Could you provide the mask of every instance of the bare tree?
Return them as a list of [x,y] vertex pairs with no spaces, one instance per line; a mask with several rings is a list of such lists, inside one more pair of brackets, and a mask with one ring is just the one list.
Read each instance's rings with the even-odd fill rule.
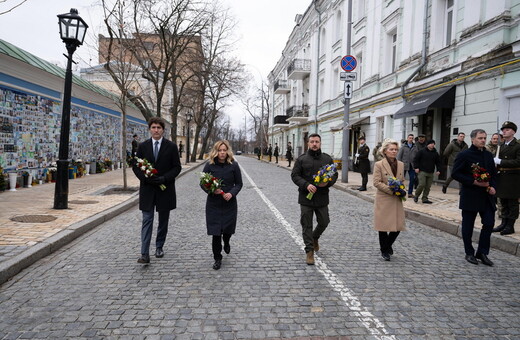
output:
[[[28,0],[23,0],[19,1],[16,2],[19,2],[15,4],[11,4],[12,7],[2,12],[0,12],[0,15],[2,15],[10,12],[17,8],[26,2]],[[5,3],[9,0],[1,0],[0,3]],[[14,1],[10,2],[13,3],[14,3]]]

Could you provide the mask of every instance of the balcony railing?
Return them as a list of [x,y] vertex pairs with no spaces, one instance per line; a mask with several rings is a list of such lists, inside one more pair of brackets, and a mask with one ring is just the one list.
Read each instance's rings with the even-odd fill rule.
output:
[[277,94],[285,94],[290,92],[290,91],[287,80],[277,80],[274,85],[274,93]]
[[311,70],[311,60],[307,59],[294,59],[289,65],[287,69],[288,78],[291,79],[303,79],[309,75]]
[[279,124],[288,124],[287,119],[288,117],[283,115],[279,115],[274,117],[274,125]]
[[286,112],[287,117],[308,117],[309,112],[309,108],[308,105],[304,105],[302,106],[292,106],[287,109]]

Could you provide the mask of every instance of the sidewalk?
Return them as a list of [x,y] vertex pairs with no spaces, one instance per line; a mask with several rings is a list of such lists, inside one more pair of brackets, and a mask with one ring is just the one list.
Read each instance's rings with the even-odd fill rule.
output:
[[[123,169],[86,176],[69,181],[68,209],[59,210],[53,209],[55,183],[49,183],[35,186],[31,188],[20,188],[15,191],[7,191],[0,193],[1,208],[0,213],[0,285],[35,262],[70,242],[84,233],[130,208],[138,203],[138,190],[139,182],[133,173],[131,169],[127,169],[127,184],[129,190],[123,191]],[[183,164],[180,176],[201,166],[205,161],[194,163]]]
[[[459,196],[457,187],[449,187],[446,194],[441,193],[442,185],[434,183],[429,194],[429,199],[434,204],[423,204],[419,199],[419,203],[415,203],[412,199],[407,199],[404,203],[406,218],[452,234],[461,237],[461,213],[459,209]],[[361,192],[357,190],[361,184],[361,176],[358,172],[348,171],[348,183],[342,183],[342,174],[340,169],[339,174],[339,178],[334,187],[365,200],[374,203],[376,189],[372,186],[372,173],[369,176],[367,191]],[[492,248],[498,249],[516,256],[520,256],[520,222],[516,221],[516,233],[511,235],[503,236],[498,233],[492,233],[491,244]],[[480,222],[480,217],[477,216],[475,228],[473,235],[473,241],[478,242],[481,227]],[[273,156],[271,164],[278,166],[291,171],[292,168],[287,167],[287,161],[281,159],[276,165]],[[266,156],[264,156],[263,162],[269,163]],[[457,181],[453,181],[452,185],[457,185]],[[408,185],[408,180],[406,180],[404,185]],[[500,222],[497,216],[496,222]],[[254,155],[249,156],[257,158]]]

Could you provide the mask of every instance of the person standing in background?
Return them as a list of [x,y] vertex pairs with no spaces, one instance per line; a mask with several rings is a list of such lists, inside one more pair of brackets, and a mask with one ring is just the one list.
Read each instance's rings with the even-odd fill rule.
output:
[[279,144],[275,143],[275,146],[273,154],[275,157],[275,161],[276,165],[278,163],[279,149],[278,145]]
[[453,169],[453,165],[458,153],[468,148],[468,145],[464,142],[465,137],[464,133],[460,132],[457,136],[457,138],[452,140],[448,146],[444,149],[443,156],[448,158],[448,164],[450,175],[445,181],[442,187],[442,193],[446,194],[448,186],[452,182],[453,178],[452,179],[451,173]]
[[286,158],[288,162],[288,167],[291,167],[291,162],[293,158],[292,149],[292,147],[291,142],[288,142],[287,145],[286,154]]
[[183,149],[184,145],[183,145],[182,141],[179,141],[179,143],[178,148],[180,157],[182,158]]
[[422,203],[427,204],[432,204],[428,197],[433,181],[435,169],[437,169],[436,175],[440,174],[441,163],[440,156],[435,148],[435,140],[429,140],[426,147],[418,151],[413,162],[416,174],[418,174],[419,183],[414,198],[414,202],[417,203],[422,193]]
[[397,155],[397,159],[404,164],[404,171],[406,175],[407,173],[409,178],[408,195],[409,198],[414,198],[413,191],[416,174],[413,165],[413,161],[418,151],[416,146],[414,142],[414,134],[409,134],[406,141],[399,150]]
[[132,157],[135,157],[136,155],[139,143],[138,140],[138,135],[136,134],[133,135],[132,145],[132,149],[131,153]]
[[361,175],[362,179],[362,183],[358,190],[361,191],[366,191],[368,182],[368,175],[370,171],[370,163],[369,159],[370,149],[366,144],[366,141],[364,135],[358,138],[359,147],[355,156],[356,160],[357,168]]

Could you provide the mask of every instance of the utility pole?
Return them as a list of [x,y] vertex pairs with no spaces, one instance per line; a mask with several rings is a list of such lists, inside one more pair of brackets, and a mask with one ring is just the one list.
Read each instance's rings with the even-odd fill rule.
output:
[[[348,183],[349,150],[350,129],[349,124],[349,119],[350,99],[352,95],[352,83],[345,78],[344,104],[343,127],[342,154],[342,183]],[[357,63],[355,58],[351,57],[351,40],[352,18],[352,1],[348,1],[347,26],[346,52],[347,55],[342,59],[341,66],[345,71],[349,72],[355,69]]]

